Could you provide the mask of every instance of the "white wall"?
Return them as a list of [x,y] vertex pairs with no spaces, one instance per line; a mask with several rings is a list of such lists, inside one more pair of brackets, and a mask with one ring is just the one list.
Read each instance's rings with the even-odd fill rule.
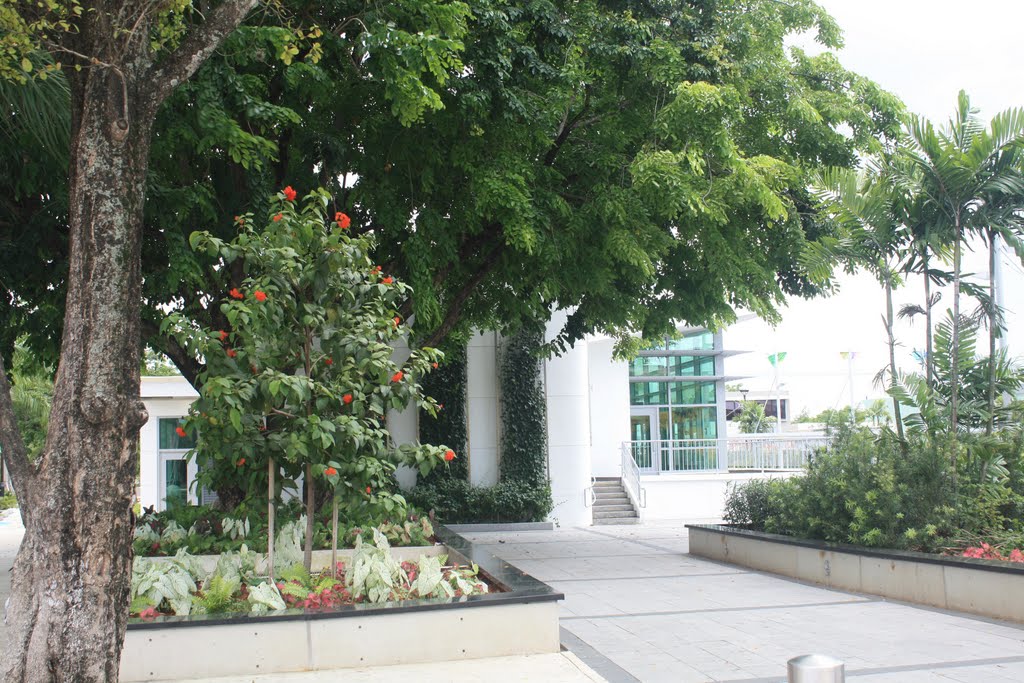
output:
[[[139,499],[142,507],[154,506],[158,509],[162,509],[163,503],[159,489],[161,478],[159,455],[159,418],[180,418],[186,416],[192,403],[198,396],[186,379],[177,377],[143,377],[141,381],[141,396],[149,416],[147,421],[140,430],[140,449]],[[193,483],[196,470],[195,463],[190,463],[189,468],[189,484]],[[190,501],[195,502],[195,491],[190,488],[189,493]]]
[[[561,356],[548,359],[544,366],[547,401],[549,467],[554,508],[548,519],[556,521],[562,526],[589,526],[592,522],[592,509],[584,502],[591,479],[591,443],[589,365],[588,344],[579,341],[574,348],[569,349]],[[558,311],[547,326],[547,339],[552,339],[561,329],[566,319],[566,312]]]
[[467,350],[467,423],[469,458],[468,466],[470,483],[475,486],[491,486],[497,483],[499,471],[499,446],[500,434],[497,350],[497,334],[493,332],[477,333],[469,342]]
[[722,519],[726,494],[729,484],[742,484],[753,479],[786,478],[797,475],[793,472],[741,474],[733,473],[681,474],[664,474],[641,477],[641,486],[646,492],[646,507],[640,512],[643,520],[709,520],[718,521]]
[[613,340],[598,338],[587,342],[589,361],[589,393],[592,475],[596,477],[621,477],[621,443],[630,439],[629,371],[627,362],[614,360],[612,356],[614,345]]

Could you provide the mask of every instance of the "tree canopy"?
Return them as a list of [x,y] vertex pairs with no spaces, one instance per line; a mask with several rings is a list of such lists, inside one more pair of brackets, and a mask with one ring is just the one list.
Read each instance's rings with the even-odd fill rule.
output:
[[[302,193],[322,184],[378,245],[374,259],[413,288],[400,310],[421,342],[434,345],[473,326],[504,329],[544,322],[555,305],[574,309],[557,343],[570,343],[590,332],[664,334],[679,320],[702,325],[728,322],[740,305],[771,319],[784,295],[818,292],[802,275],[797,258],[806,243],[831,229],[807,188],[809,173],[821,166],[852,166],[859,151],[877,149],[879,139],[896,133],[901,107],[896,98],[841,66],[828,51],[815,57],[783,45],[785,36],[812,30],[827,48],[840,45],[839,29],[810,1],[710,0],[679,2],[401,2],[372,7],[346,2],[284,4],[294,25],[290,32],[268,27],[258,14],[229,37],[220,53],[171,96],[157,119],[150,165],[144,250],[144,337],[194,380],[203,366],[159,329],[167,310],[177,311],[210,328],[226,327],[216,303],[247,274],[190,252],[186,237],[197,228],[228,238],[235,214],[264,211],[277,189],[289,183]],[[60,158],[6,154],[1,182],[10,188],[0,221],[1,271],[24,275],[3,284],[9,293],[0,304],[0,330],[28,329],[34,350],[51,358],[61,318],[62,268],[66,268]],[[41,260],[48,268],[24,272],[18,264]]]

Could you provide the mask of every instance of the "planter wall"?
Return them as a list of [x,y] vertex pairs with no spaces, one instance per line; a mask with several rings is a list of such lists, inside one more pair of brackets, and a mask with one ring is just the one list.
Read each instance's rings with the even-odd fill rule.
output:
[[[560,645],[557,602],[563,595],[442,527],[437,534],[445,544],[426,548],[394,548],[395,555],[417,559],[422,554],[448,553],[451,561],[478,564],[482,573],[501,592],[451,599],[412,600],[380,604],[359,604],[324,610],[293,609],[261,617],[246,615],[209,615],[130,620],[122,653],[120,681],[126,683],[279,673],[559,652]],[[324,566],[331,560],[327,550]]]
[[1024,565],[1003,562],[832,544],[744,530],[721,525],[688,525],[690,554],[782,575],[846,591],[872,594],[903,601],[970,613],[992,618],[1024,622]]

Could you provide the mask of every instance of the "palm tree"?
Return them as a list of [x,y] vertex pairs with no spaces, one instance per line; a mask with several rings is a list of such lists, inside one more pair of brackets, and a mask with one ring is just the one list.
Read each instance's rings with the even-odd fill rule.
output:
[[[958,349],[961,328],[964,322],[960,310],[963,242],[969,234],[985,235],[989,230],[1014,232],[1018,223],[1015,212],[1024,205],[1024,174],[1021,169],[1022,149],[1024,145],[1024,109],[1011,109],[997,115],[986,129],[974,110],[966,93],[961,90],[956,113],[946,126],[937,130],[931,122],[921,117],[912,117],[909,126],[911,145],[904,153],[920,172],[920,184],[925,210],[935,217],[937,227],[951,233],[953,248],[953,287],[951,349]],[[956,435],[959,416],[960,371],[959,358],[952,356],[950,371],[950,432]],[[990,327],[995,331],[996,313],[990,305]],[[990,408],[994,407],[994,393],[990,393]]]
[[[888,159],[868,161],[865,171],[858,172],[847,169],[831,169],[817,176],[815,193],[836,220],[838,235],[826,236],[809,245],[803,257],[805,267],[812,276],[821,279],[831,275],[832,264],[843,263],[847,269],[866,268],[878,279],[885,292],[886,312],[883,318],[889,351],[888,382],[891,386],[897,375],[895,352],[893,290],[901,284],[901,259],[912,237],[905,225],[904,210],[909,201],[900,195],[901,185],[893,181],[894,172]],[[899,402],[893,397],[893,408],[896,427],[900,440],[905,439]]]

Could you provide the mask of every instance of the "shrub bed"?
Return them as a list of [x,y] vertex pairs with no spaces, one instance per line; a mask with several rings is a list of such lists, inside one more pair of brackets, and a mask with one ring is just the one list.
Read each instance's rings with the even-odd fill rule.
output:
[[450,480],[444,482],[421,484],[406,494],[406,498],[419,509],[432,510],[435,516],[449,524],[495,522],[533,522],[543,520],[551,510],[552,506],[550,487],[546,485],[539,486],[519,481],[502,482],[492,487],[474,487],[464,480]]
[[980,455],[966,439],[955,441],[945,437],[914,436],[902,443],[888,431],[877,437],[868,430],[843,430],[827,451],[813,458],[804,476],[785,480],[757,480],[731,490],[726,499],[725,520],[755,530],[838,543],[978,556],[979,551],[992,559],[1018,557],[1024,536],[1024,520],[1019,516],[1024,494],[1014,473],[1022,468],[1021,456],[1002,460],[1001,470],[976,465]]

